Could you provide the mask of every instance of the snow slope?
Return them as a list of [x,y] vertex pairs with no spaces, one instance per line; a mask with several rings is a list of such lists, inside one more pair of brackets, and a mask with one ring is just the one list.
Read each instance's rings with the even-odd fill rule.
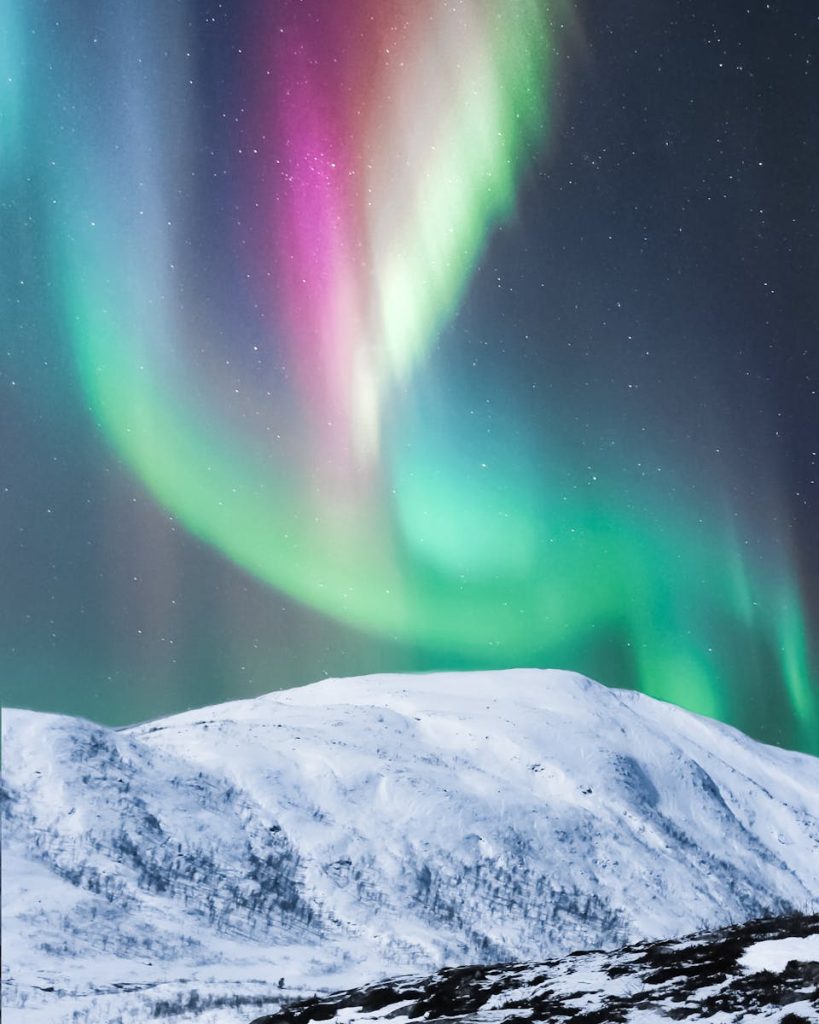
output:
[[[157,984],[200,993],[194,1012],[230,992],[276,1005],[278,977],[285,977],[285,994],[353,984],[402,971],[432,970],[446,963],[541,959],[581,948],[612,948],[641,939],[667,937],[772,913],[811,909],[819,893],[819,760],[755,743],[735,730],[635,693],[608,689],[573,673],[522,670],[505,672],[370,677],[329,681],[115,731],[78,720],[21,711],[4,711],[3,889],[4,1007],[22,1022],[55,1021],[53,1001],[87,1015],[66,1020],[115,1020],[114,1007],[139,998],[144,1018]],[[219,1020],[246,1020],[257,1013],[223,1011]],[[93,1008],[105,997],[105,1016]]]

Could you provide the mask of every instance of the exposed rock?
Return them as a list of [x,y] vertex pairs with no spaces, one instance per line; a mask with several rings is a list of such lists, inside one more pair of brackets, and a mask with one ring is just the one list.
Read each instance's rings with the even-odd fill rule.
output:
[[767,1020],[793,1024],[819,1020],[819,915],[767,919],[672,941],[635,944],[614,952],[573,953],[567,958],[536,963],[466,966],[446,969],[425,978],[399,978],[328,996],[297,1002],[272,1015],[257,1018],[252,1024],[309,1024],[313,1022],[426,1021],[514,1023],[518,1021],[569,1024],[638,1024],[661,1020],[697,1021],[715,1018],[723,1023]]

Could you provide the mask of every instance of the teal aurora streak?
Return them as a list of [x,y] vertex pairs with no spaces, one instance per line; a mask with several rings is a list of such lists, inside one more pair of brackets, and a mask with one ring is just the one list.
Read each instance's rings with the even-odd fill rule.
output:
[[[521,665],[537,660],[582,671],[748,727],[747,702],[754,694],[774,692],[792,743],[819,754],[819,716],[805,618],[791,550],[777,541],[764,546],[765,556],[749,560],[736,515],[716,521],[670,487],[646,486],[635,502],[604,467],[577,487],[578,469],[511,404],[487,436],[479,417],[470,417],[466,384],[441,379],[442,365],[427,358],[442,343],[488,238],[514,207],[509,189],[545,150],[554,19],[533,2],[498,26],[489,18],[470,31],[481,44],[479,74],[458,100],[501,114],[512,122],[492,153],[481,139],[481,161],[471,159],[469,138],[424,169],[431,208],[402,239],[406,260],[390,260],[390,281],[384,285],[377,264],[369,271],[374,293],[401,296],[385,314],[387,355],[380,362],[375,338],[374,367],[400,361],[401,373],[377,381],[378,439],[356,454],[354,423],[341,455],[316,432],[317,410],[279,378],[267,387],[248,385],[241,407],[219,399],[234,381],[224,368],[248,321],[225,313],[228,332],[196,308],[213,309],[221,298],[197,293],[196,254],[185,245],[185,218],[203,215],[195,199],[174,200],[176,184],[190,173],[201,132],[184,101],[188,70],[157,58],[136,84],[127,73],[145,40],[145,19],[108,18],[109,48],[86,64],[61,65],[56,89],[70,109],[58,138],[47,137],[48,102],[16,89],[4,93],[4,165],[14,167],[22,122],[36,134],[39,155],[54,153],[48,184],[55,196],[49,234],[50,257],[62,315],[90,414],[145,489],[192,533],[265,583],[352,627],[428,650],[430,666],[453,659],[466,666]],[[49,45],[27,34],[25,5],[10,5],[17,49],[30,68]],[[459,253],[433,287],[415,295],[420,266],[436,250]],[[527,39],[528,63],[513,80],[508,66],[516,32]],[[285,326],[273,316],[266,322],[272,363],[277,361]],[[185,36],[180,16],[155,9],[159,30]],[[387,171],[371,201],[393,203]],[[463,124],[486,123],[471,105],[463,110]],[[412,354],[395,356],[404,336],[411,336]],[[427,108],[413,116],[435,119],[435,106],[424,96]],[[451,221],[446,219],[453,195],[460,197]],[[420,37],[419,52],[439,42]],[[409,95],[391,99],[397,105],[415,102]],[[525,184],[518,200],[525,214]]]

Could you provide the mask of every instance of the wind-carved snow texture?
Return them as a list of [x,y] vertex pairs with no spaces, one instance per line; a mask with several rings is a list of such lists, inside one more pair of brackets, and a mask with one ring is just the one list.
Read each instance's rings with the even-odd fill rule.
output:
[[[4,711],[3,869],[4,1021],[113,1020],[131,1005],[143,1020],[158,1003],[170,1011],[196,990],[190,1017],[221,1000],[218,1020],[245,1020],[275,1007],[281,998],[449,964],[540,959],[686,933],[761,916],[812,909],[819,890],[819,760],[756,743],[730,728],[636,693],[608,689],[573,673],[521,671],[332,680],[116,731],[75,719],[18,711]],[[245,1003],[230,1017],[233,996]]]

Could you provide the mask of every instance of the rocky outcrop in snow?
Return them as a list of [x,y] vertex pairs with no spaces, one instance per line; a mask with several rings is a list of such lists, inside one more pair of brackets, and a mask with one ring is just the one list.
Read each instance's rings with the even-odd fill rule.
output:
[[400,978],[289,1005],[278,1012],[256,1019],[252,1024],[313,1024],[320,1021],[366,1024],[387,1019],[394,1024],[409,1024],[413,1020],[502,1024],[525,1022],[550,1024],[655,1024],[659,1021],[720,1021],[724,1024],[747,1024],[751,1021],[785,1024],[819,1023],[819,916],[767,919],[674,941],[637,944],[612,953],[576,952],[564,959],[540,963],[453,967],[426,978]]

